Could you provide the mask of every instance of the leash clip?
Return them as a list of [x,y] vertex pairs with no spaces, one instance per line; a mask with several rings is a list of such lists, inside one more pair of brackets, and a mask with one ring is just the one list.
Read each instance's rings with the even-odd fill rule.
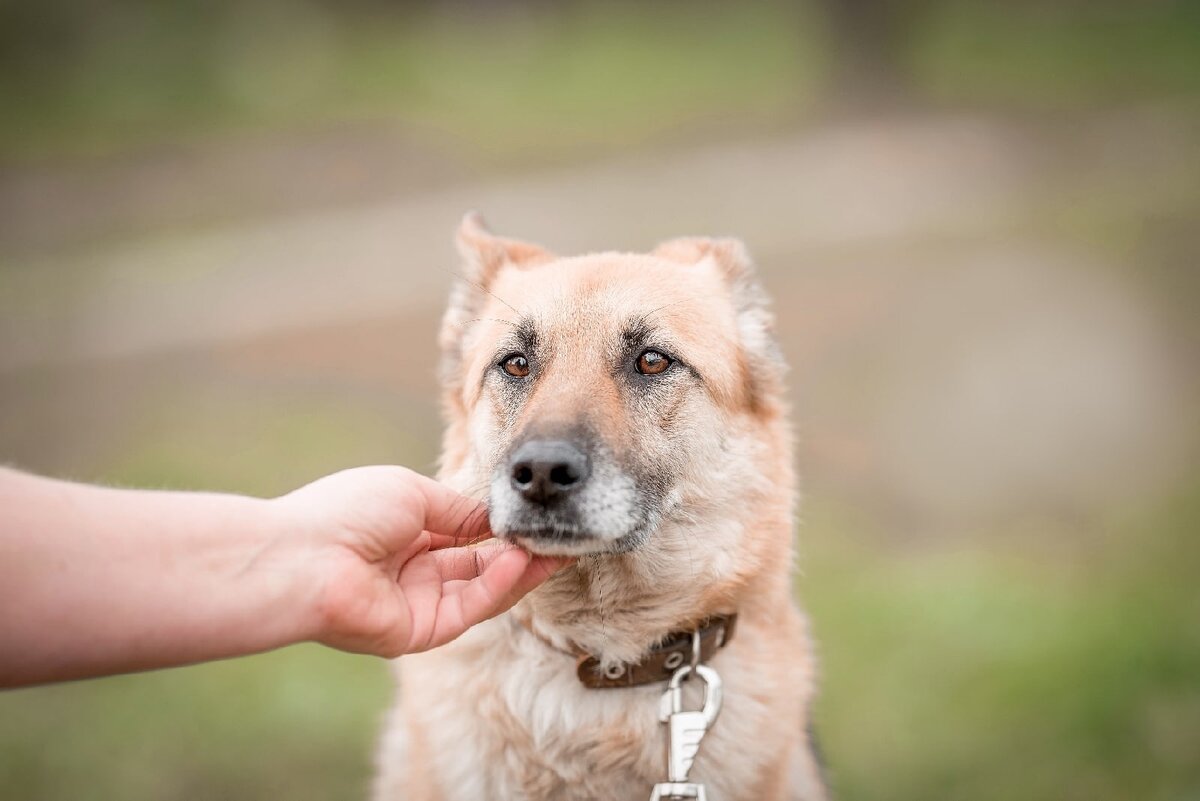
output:
[[[688,782],[687,778],[702,740],[716,720],[722,706],[722,682],[716,671],[707,666],[697,663],[679,667],[672,676],[667,689],[660,701],[659,721],[668,725],[667,744],[668,782],[655,784],[649,801],[664,801],[668,799],[693,799],[707,801],[703,784]],[[700,710],[683,710],[682,683],[693,674],[697,675],[705,684],[703,706]]]

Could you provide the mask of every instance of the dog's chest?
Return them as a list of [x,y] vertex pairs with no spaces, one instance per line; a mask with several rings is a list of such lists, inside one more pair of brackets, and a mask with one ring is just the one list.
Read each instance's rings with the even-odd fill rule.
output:
[[[440,653],[402,660],[403,701],[413,734],[423,739],[422,755],[445,801],[485,798],[543,800],[648,798],[653,783],[666,780],[665,747],[666,728],[657,719],[661,685],[619,690],[591,690],[578,683],[571,658],[512,636],[505,623],[496,621]],[[762,735],[752,720],[763,711],[754,699],[730,697],[713,731],[705,738],[691,778],[708,783],[709,799],[733,798],[727,789],[755,784],[755,759],[745,759],[745,744]],[[385,761],[403,758],[396,754],[384,754]]]

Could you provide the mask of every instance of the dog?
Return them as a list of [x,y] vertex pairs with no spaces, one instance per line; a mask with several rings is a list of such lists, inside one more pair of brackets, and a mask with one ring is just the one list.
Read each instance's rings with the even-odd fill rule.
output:
[[822,801],[828,796],[808,723],[815,679],[807,622],[793,600],[791,581],[796,496],[782,359],[772,334],[773,321],[747,251],[736,239],[685,238],[668,241],[647,254],[605,252],[562,259],[540,246],[493,235],[477,214],[467,214],[457,233],[466,279],[454,289],[440,334],[446,427],[440,480],[467,494],[486,498],[492,532],[533,552],[576,558],[507,613],[476,627],[443,649],[397,659],[398,697],[380,741],[375,801],[550,801],[649,798],[654,784],[668,781],[666,727],[660,719],[660,701],[674,675],[687,709],[700,709],[709,682],[689,678],[707,667],[723,682],[723,706],[701,740],[686,780],[704,785],[709,801]]

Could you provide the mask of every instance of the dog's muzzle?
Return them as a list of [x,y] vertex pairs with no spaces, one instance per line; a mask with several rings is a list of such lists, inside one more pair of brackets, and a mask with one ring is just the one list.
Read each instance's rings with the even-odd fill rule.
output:
[[518,442],[493,470],[490,499],[491,526],[498,536],[513,539],[534,552],[562,555],[623,551],[638,543],[654,511],[639,494],[636,481],[601,444],[584,438],[563,436],[535,436]]

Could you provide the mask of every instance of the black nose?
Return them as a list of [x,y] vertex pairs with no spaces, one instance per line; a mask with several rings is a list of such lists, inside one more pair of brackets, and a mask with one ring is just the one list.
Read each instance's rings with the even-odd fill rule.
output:
[[589,463],[586,454],[569,442],[562,440],[533,440],[523,443],[510,457],[510,473],[512,486],[526,499],[532,502],[547,505],[583,485],[589,474]]

